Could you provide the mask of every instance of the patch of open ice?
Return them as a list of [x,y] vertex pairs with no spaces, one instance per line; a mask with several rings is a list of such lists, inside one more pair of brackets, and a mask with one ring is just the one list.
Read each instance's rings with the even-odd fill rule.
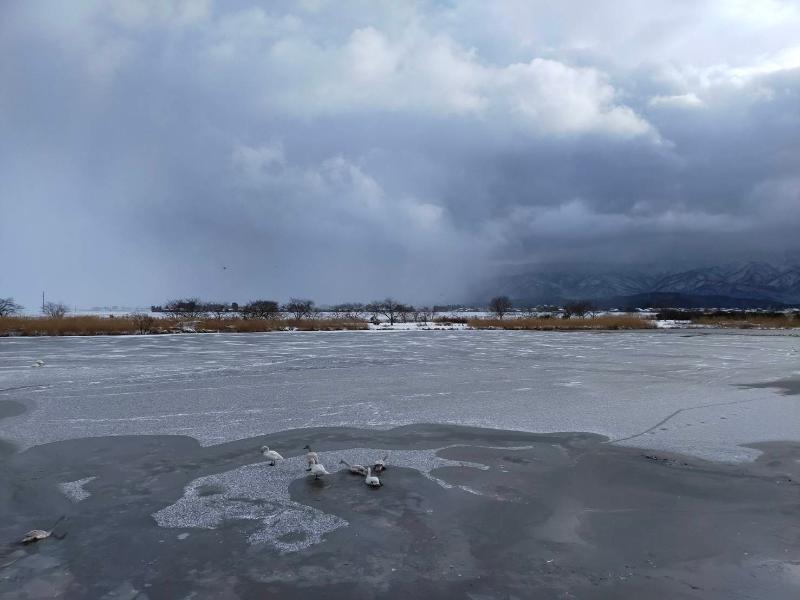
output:
[[84,489],[85,485],[97,478],[96,476],[93,476],[74,481],[61,483],[58,486],[62,493],[73,502],[79,502],[86,499],[92,495]]
[[[201,528],[212,529],[229,520],[240,519],[260,521],[262,525],[247,538],[250,544],[268,543],[281,552],[295,552],[321,542],[324,535],[348,524],[346,520],[291,500],[288,488],[293,481],[307,476],[305,456],[297,456],[278,462],[274,468],[263,462],[245,466],[226,472],[196,479],[185,488],[183,496],[175,503],[157,512],[153,516],[159,526],[167,528]],[[446,459],[438,456],[437,452],[446,448],[427,450],[390,450],[363,448],[355,448],[339,451],[319,452],[320,461],[332,474],[341,470],[340,460],[367,465],[388,454],[387,466],[409,467],[419,471],[426,477],[446,489],[457,488],[470,493],[479,493],[465,486],[454,486],[432,475],[433,470],[443,467],[459,466],[489,470],[488,466],[478,463]]]

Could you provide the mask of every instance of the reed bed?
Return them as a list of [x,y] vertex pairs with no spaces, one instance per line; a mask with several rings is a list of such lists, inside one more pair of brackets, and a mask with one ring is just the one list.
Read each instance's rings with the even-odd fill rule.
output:
[[152,318],[143,318],[139,316],[67,316],[60,318],[14,316],[0,318],[0,336],[83,336],[106,335],[157,334],[189,332],[205,333],[214,332],[228,332],[239,333],[280,331],[291,330],[314,331],[357,330],[368,328],[367,322],[349,319],[327,318],[301,320],[285,319],[253,319],[227,318],[221,319],[205,318],[193,320],[166,317]]
[[605,315],[592,318],[572,318],[568,319],[556,318],[507,318],[503,319],[489,318],[482,318],[470,319],[468,323],[470,327],[477,329],[535,330],[549,331],[572,330],[637,330],[654,328],[655,324],[650,320],[633,315]]
[[457,316],[438,316],[432,319],[433,323],[438,324],[444,325],[463,324],[469,324],[469,319],[465,317]]
[[[133,318],[123,317],[77,316],[69,316],[60,318],[40,317],[26,317],[14,316],[0,318],[0,336],[18,335],[23,336],[55,336],[78,335],[119,335],[139,333]],[[169,330],[176,324],[158,319],[159,326]]]

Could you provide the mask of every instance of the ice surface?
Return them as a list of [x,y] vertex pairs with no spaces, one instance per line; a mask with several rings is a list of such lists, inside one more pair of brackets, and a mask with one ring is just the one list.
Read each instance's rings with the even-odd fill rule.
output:
[[84,489],[84,486],[95,479],[97,478],[93,476],[74,481],[61,483],[58,486],[60,490],[67,498],[76,503],[85,500],[92,495]]
[[[170,528],[215,528],[226,520],[239,519],[259,521],[261,526],[247,538],[250,543],[268,543],[282,552],[294,552],[320,542],[326,533],[349,524],[343,519],[291,500],[288,487],[294,480],[311,476],[305,471],[306,461],[303,455],[277,462],[274,467],[265,462],[245,466],[226,472],[196,479],[185,490],[181,499],[153,515],[158,525]],[[456,487],[472,493],[476,492],[464,486],[453,486],[431,474],[433,470],[442,467],[457,466],[487,469],[486,465],[437,457],[438,450],[392,450],[356,448],[318,453],[320,461],[332,475],[344,467],[338,462],[343,459],[353,464],[368,465],[388,454],[387,468],[404,467],[415,469],[444,488]],[[363,485],[362,479],[354,475],[352,485]]]
[[[797,397],[781,395],[769,389],[745,389],[736,384],[771,381],[800,374],[800,337],[760,333],[697,333],[693,331],[590,332],[420,331],[416,332],[341,332],[0,339],[0,398],[25,403],[29,412],[0,420],[0,436],[24,447],[61,440],[106,435],[173,434],[192,436],[205,446],[294,428],[343,425],[379,428],[425,422],[460,424],[536,432],[575,431],[597,432],[625,444],[690,453],[710,459],[750,460],[757,452],[739,446],[756,440],[800,440],[800,402]],[[47,369],[28,368],[37,357],[46,361]]]

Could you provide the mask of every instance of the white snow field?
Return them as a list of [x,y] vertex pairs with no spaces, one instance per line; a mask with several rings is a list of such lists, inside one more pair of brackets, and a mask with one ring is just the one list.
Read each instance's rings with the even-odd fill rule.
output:
[[[582,431],[598,433],[628,445],[682,452],[716,460],[737,461],[753,459],[758,452],[740,445],[766,440],[800,440],[800,397],[769,388],[747,389],[739,385],[800,376],[800,336],[759,333],[701,333],[682,331],[611,332],[412,331],[372,335],[359,332],[239,334],[0,339],[0,400],[24,403],[28,412],[0,420],[0,436],[23,448],[60,440],[107,435],[174,434],[192,436],[205,446],[295,428],[344,425],[384,428],[413,423],[449,423],[535,432]],[[43,368],[30,367],[39,358],[46,362]]]

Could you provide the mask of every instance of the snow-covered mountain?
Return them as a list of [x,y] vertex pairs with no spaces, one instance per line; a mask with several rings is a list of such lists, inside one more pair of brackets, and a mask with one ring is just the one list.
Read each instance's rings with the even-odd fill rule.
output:
[[716,296],[743,299],[767,300],[790,304],[800,303],[800,263],[771,264],[764,262],[751,262],[701,268],[675,272],[661,272],[584,269],[566,270],[540,270],[498,278],[485,288],[490,295],[504,294],[514,299],[537,302],[552,302],[568,299],[597,299],[653,293],[675,293],[690,296]]

